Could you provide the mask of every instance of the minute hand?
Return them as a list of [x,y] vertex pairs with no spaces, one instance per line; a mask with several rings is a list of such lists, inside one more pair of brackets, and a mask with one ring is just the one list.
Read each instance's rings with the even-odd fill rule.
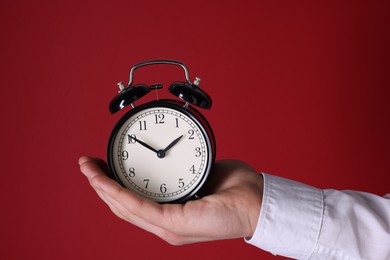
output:
[[132,136],[130,136],[130,137],[143,146],[156,153],[156,155],[158,151],[149,145],[142,141]]

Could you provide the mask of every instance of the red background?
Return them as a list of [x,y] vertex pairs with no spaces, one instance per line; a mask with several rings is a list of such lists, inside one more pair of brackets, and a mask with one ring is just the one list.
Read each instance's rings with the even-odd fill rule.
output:
[[[211,110],[204,113],[212,125],[217,138],[217,159],[232,158],[245,160],[258,170],[293,179],[322,188],[352,189],[369,191],[381,195],[390,191],[388,179],[390,171],[389,38],[390,26],[389,5],[387,1],[109,1],[17,1],[3,0],[0,4],[0,81],[1,85],[0,106],[2,147],[0,183],[1,206],[0,221],[0,259],[129,259],[133,257],[148,259],[236,259],[241,256],[250,259],[275,259],[273,255],[246,244],[240,239],[175,247],[115,217],[96,195],[78,169],[77,158],[83,154],[105,157],[107,143],[111,130],[124,112],[111,116],[107,105],[117,92],[116,82],[128,80],[128,70],[133,64],[150,59],[177,59],[187,64],[192,80],[196,75],[202,78],[201,86],[212,96],[214,102]],[[136,74],[136,79],[144,83],[170,82],[183,79],[182,70],[171,66],[157,66]],[[169,97],[165,88],[160,95]],[[142,102],[155,97],[151,95]]]

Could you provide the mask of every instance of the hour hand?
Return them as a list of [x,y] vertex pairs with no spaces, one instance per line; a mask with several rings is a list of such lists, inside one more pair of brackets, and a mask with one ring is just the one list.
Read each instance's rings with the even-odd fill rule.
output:
[[182,135],[180,136],[170,143],[164,150],[164,152],[166,152],[179,142],[179,140],[184,136]]
[[131,138],[143,146],[156,153],[158,153],[158,151],[154,148],[142,141],[138,139],[133,136],[130,135],[130,139]]
[[171,142],[165,149],[160,149],[162,150],[157,151],[157,156],[161,159],[165,157],[166,156],[166,152],[179,142],[179,140],[184,136],[182,135],[180,136]]

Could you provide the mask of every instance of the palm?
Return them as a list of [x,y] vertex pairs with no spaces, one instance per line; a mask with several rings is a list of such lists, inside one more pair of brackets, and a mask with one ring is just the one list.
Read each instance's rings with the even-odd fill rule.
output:
[[115,214],[123,219],[157,235],[172,244],[180,244],[211,240],[251,236],[255,228],[260,210],[262,195],[262,179],[251,167],[244,163],[236,161],[220,161],[216,163],[204,188],[200,191],[201,199],[189,201],[184,204],[161,204],[142,198],[122,187],[106,176],[106,165],[100,160],[95,160],[86,157],[80,159],[81,169],[89,178],[92,185],[100,196],[110,207]]

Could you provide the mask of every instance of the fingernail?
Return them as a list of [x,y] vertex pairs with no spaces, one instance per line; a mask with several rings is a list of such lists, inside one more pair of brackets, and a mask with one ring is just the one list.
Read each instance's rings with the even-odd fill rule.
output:
[[83,163],[82,165],[81,163],[80,170],[89,180],[92,177],[93,173],[90,169],[90,167],[91,166],[87,165],[87,163]]
[[85,168],[81,162],[80,167],[81,174],[82,172],[84,176],[85,175],[88,179],[88,172]]
[[78,162],[80,166],[85,162],[90,160],[90,157],[86,156],[81,156],[78,161]]

